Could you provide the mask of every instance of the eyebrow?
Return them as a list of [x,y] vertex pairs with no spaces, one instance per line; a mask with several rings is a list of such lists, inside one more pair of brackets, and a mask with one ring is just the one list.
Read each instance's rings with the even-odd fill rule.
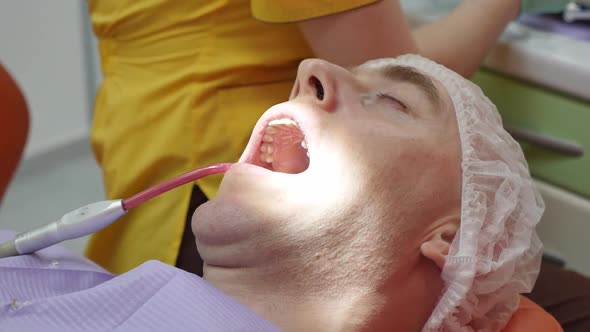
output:
[[387,79],[398,82],[407,82],[412,84],[422,91],[434,106],[439,106],[441,100],[438,89],[431,78],[412,67],[389,64],[375,70]]

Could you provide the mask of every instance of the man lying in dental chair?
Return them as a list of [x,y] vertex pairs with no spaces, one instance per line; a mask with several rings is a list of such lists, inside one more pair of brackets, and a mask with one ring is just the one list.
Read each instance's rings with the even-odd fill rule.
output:
[[[519,293],[531,291],[539,270],[542,246],[534,230],[545,207],[532,181],[520,147],[503,128],[497,110],[476,86],[448,69],[418,56],[409,55],[393,59],[375,60],[349,70],[318,60],[302,61],[290,100],[269,109],[259,120],[240,162],[227,171],[217,197],[197,209],[192,224],[199,251],[205,263],[203,278],[153,260],[121,276],[112,275],[80,257],[54,246],[27,256],[0,259],[0,331],[134,331],[157,330],[190,331],[464,331],[562,331],[554,319]],[[0,233],[0,240],[7,240],[12,234]]]

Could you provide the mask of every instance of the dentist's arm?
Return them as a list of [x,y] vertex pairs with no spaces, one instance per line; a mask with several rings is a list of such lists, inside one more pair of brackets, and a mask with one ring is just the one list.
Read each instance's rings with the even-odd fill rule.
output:
[[395,56],[406,53],[418,53],[448,67],[465,76],[469,76],[476,71],[486,54],[494,45],[507,24],[519,15],[521,2],[517,0],[466,0],[447,16],[436,22],[411,31],[406,21],[399,0],[383,0],[366,6],[335,14],[299,22],[298,25],[316,56],[343,66],[360,64],[370,59]]

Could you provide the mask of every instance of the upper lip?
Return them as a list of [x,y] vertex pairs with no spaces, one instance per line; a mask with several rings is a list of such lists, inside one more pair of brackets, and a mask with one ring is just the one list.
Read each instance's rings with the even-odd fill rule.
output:
[[240,162],[255,164],[256,159],[259,155],[259,148],[264,134],[269,122],[274,120],[287,118],[295,121],[304,135],[307,144],[310,160],[313,153],[312,150],[314,146],[315,119],[307,109],[301,105],[290,102],[275,105],[265,112],[257,122],[253,130],[249,141],[239,161]]

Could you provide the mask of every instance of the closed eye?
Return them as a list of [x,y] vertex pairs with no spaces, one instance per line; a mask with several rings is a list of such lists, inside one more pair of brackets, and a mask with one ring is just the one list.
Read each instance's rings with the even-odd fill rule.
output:
[[377,95],[378,98],[381,98],[389,100],[394,102],[395,103],[396,103],[403,108],[403,112],[407,110],[407,106],[402,102],[398,99],[390,95],[383,93],[379,92]]

